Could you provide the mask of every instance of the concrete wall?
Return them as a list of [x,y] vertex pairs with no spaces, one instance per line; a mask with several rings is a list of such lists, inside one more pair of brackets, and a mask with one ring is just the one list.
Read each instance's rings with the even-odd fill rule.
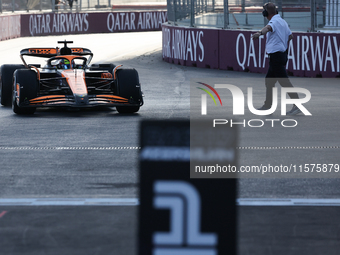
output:
[[[266,73],[268,66],[268,57],[265,51],[265,42],[266,38],[263,35],[259,40],[255,41],[251,40],[252,31],[233,30],[185,28],[163,25],[163,59],[168,62],[188,66],[193,66],[226,70],[245,71],[260,73]],[[289,43],[287,70],[290,75],[306,77],[340,77],[340,34],[322,33],[294,33],[295,38]]]
[[45,36],[54,35],[75,34],[102,33],[128,32],[151,31],[161,31],[163,23],[167,21],[167,11],[152,11],[130,12],[105,12],[83,13],[42,13],[0,16],[0,41],[19,37],[34,36]]
[[11,39],[15,38],[20,37],[21,25],[20,19],[20,15],[10,15],[6,16],[0,16],[0,41],[5,40]]
[[75,34],[100,33],[126,32],[151,31],[160,31],[162,24],[167,21],[167,13],[164,11],[152,11],[150,12],[105,12],[83,13],[54,13],[32,14],[27,14],[21,15],[21,36],[45,36],[52,35]]

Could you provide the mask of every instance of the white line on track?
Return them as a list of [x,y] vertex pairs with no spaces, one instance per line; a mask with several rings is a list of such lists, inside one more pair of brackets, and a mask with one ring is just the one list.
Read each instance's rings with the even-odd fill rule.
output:
[[139,200],[136,198],[2,198],[0,201],[0,206],[135,206],[139,205]]
[[47,147],[43,147],[23,146],[16,146],[10,147],[12,146],[0,146],[0,150],[138,150],[142,149],[139,147],[119,146],[113,147],[115,146],[109,147],[101,146],[95,147],[91,147],[73,146],[67,146],[51,147],[45,146]]
[[[138,198],[2,198],[0,201],[0,206],[138,206],[140,203]],[[282,198],[240,198],[235,201],[238,206],[253,206],[257,207],[264,206],[295,206],[340,206],[340,199],[308,199],[302,198],[298,199]]]
[[[104,146],[89,146],[91,147],[85,146],[54,146],[56,147],[50,146],[0,146],[0,151],[3,150],[140,150],[141,148],[142,147],[132,146],[110,146],[112,147]],[[313,149],[340,149],[340,146],[293,146],[277,147],[265,146],[257,147],[251,146],[253,147],[236,147],[237,150],[278,150],[301,149],[309,150]]]
[[303,198],[291,199],[287,199],[281,198],[283,199],[269,198],[239,198],[241,199],[237,199],[237,205],[240,206],[340,206],[340,199],[307,199]]
[[257,146],[253,146],[249,147],[237,147],[238,150],[277,150],[300,149],[339,149],[340,147],[340,146],[282,146],[284,147],[276,146],[263,146],[255,147]]

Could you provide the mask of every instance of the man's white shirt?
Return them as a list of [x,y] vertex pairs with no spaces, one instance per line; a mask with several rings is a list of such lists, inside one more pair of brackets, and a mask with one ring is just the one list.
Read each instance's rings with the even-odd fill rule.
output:
[[283,19],[281,17],[279,14],[275,14],[269,22],[268,25],[270,25],[272,29],[272,31],[267,32],[266,46],[266,50],[267,54],[278,52],[282,52],[286,51],[289,35],[292,34],[292,33],[288,26],[287,22]]

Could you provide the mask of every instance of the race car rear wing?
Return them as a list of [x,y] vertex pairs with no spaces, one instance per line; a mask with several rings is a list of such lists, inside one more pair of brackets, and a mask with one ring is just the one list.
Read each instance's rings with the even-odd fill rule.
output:
[[[26,62],[23,57],[24,56],[30,56],[46,58],[50,58],[55,56],[64,55],[66,55],[64,54],[62,54],[61,50],[66,48],[61,49],[57,47],[58,48],[30,48],[24,49],[20,51],[20,56],[25,66],[28,67],[27,63]],[[83,48],[67,48],[70,54],[67,54],[68,55],[70,55],[89,56],[87,63],[88,65],[92,59],[93,55],[93,54],[89,49]]]
[[[23,55],[41,57],[48,58],[59,55],[62,55],[60,50],[57,46],[57,48],[30,48],[24,49],[20,51],[20,55]],[[69,55],[82,55],[80,56],[88,55],[93,56],[93,54],[89,49],[83,48],[68,48],[71,50],[71,54]]]

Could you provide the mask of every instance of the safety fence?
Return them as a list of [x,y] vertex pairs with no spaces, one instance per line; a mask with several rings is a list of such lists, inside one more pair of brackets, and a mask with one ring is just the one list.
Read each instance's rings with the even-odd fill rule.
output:
[[27,0],[29,1],[23,0],[0,0],[0,12],[34,11],[79,11],[89,9],[89,8],[101,10],[102,9],[111,8],[111,0],[51,0]]
[[[263,9],[262,6],[269,0],[167,0],[169,22],[170,21],[177,25],[195,27],[211,27],[227,29],[247,29],[252,30],[261,28],[269,22],[263,17],[261,13]],[[340,31],[340,0],[278,0],[273,2],[276,4],[278,12],[287,22],[290,26],[291,30],[296,31],[312,32],[325,28],[331,28],[338,27]]]
[[92,11],[90,12],[99,11],[106,11],[132,8],[134,10],[155,9],[159,9],[161,10],[166,9],[166,0],[0,0],[0,13],[16,12],[20,12],[24,11],[29,12],[38,12],[36,11],[45,12],[69,12]]

